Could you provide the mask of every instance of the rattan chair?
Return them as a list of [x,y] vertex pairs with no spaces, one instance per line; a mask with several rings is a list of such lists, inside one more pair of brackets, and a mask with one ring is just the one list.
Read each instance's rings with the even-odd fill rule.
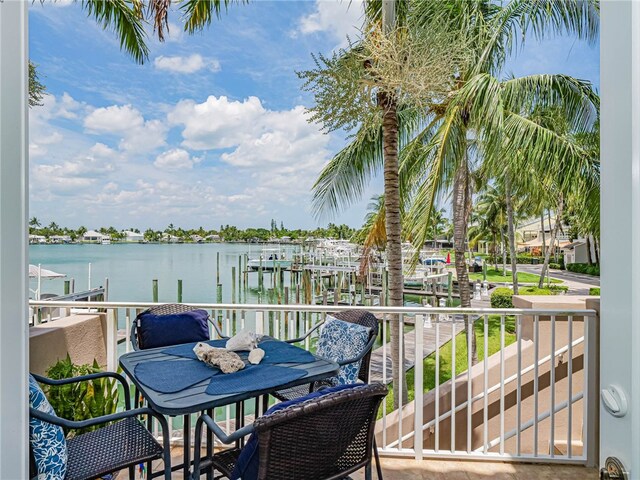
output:
[[[76,436],[67,440],[67,450],[68,456],[65,480],[90,480],[100,478],[110,473],[129,468],[129,478],[135,478],[135,465],[158,459],[164,459],[164,480],[171,480],[170,433],[166,419],[149,408],[131,409],[129,387],[123,376],[112,372],[102,372],[67,379],[55,380],[32,374],[39,383],[58,386],[106,377],[113,377],[120,383],[123,390],[125,402],[125,411],[81,421],[71,421],[30,408],[30,416],[39,420],[60,426],[67,430],[79,429],[99,425],[107,425],[96,430]],[[155,417],[161,426],[163,441],[161,446],[137,417],[145,414],[148,418]],[[30,477],[37,477],[35,466],[31,461]]]
[[[170,315],[188,312],[190,311],[197,310],[197,308],[192,306],[181,304],[163,304],[148,309],[138,314],[131,326],[130,338],[133,349],[137,351],[143,349],[138,339],[138,329],[140,325],[140,317],[142,314],[149,313],[156,315]],[[208,316],[208,321],[212,326],[220,338],[229,338],[224,336],[216,323]]]
[[[370,480],[375,423],[380,404],[388,392],[383,384],[365,384],[301,402],[259,418],[252,424],[227,436],[210,416],[202,415],[196,425],[196,438],[194,472],[200,472],[200,447],[203,423],[224,443],[229,444],[253,432],[257,435],[259,456],[258,479],[319,480],[341,479],[361,468],[365,468],[365,479]],[[242,449],[234,448],[215,454],[212,461],[203,462],[203,468],[212,466],[229,479]],[[193,480],[198,480],[200,476],[194,473]]]
[[[331,316],[343,321],[358,324],[370,328],[370,332],[367,344],[363,350],[357,357],[338,362],[339,365],[342,366],[361,361],[358,378],[366,384],[369,380],[369,371],[371,352],[379,331],[379,321],[373,314],[365,310],[349,310],[336,313]],[[328,386],[327,381],[320,381],[310,385],[302,385],[275,392],[273,396],[282,401],[290,400],[301,397],[319,389]],[[303,341],[308,337],[323,324],[317,325],[303,336],[299,338],[288,340],[289,343],[297,343]]]

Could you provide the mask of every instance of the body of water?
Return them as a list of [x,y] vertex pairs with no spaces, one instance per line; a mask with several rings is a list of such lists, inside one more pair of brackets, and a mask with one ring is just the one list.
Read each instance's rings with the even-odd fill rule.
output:
[[[182,280],[183,286],[182,302],[216,303],[216,273],[218,252],[220,260],[220,282],[222,286],[223,302],[231,302],[232,267],[238,268],[238,257],[246,254],[257,258],[264,247],[281,248],[289,259],[294,251],[299,251],[300,247],[288,246],[214,243],[210,244],[117,244],[105,245],[87,244],[55,245],[29,245],[29,263],[67,275],[64,279],[42,280],[42,293],[62,294],[64,290],[64,280],[75,279],[75,292],[86,290],[89,286],[89,262],[91,266],[91,287],[104,286],[105,278],[109,278],[109,300],[117,302],[133,301],[144,302],[153,300],[152,280],[158,279],[159,302],[177,302],[178,280]],[[243,295],[242,303],[266,302],[264,298],[259,298],[257,273],[249,273],[249,287]],[[271,273],[264,273],[265,288],[271,286]],[[30,289],[38,288],[33,278],[30,283]],[[286,273],[284,285],[289,285],[289,277]]]

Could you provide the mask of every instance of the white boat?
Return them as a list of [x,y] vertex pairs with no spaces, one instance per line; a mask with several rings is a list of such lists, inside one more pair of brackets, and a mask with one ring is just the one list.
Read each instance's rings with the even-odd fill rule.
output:
[[107,237],[102,237],[101,242],[102,245],[107,245],[111,244],[111,239]]
[[248,261],[247,266],[249,270],[258,270],[261,268],[264,270],[275,270],[278,268],[285,270],[290,269],[292,265],[292,260],[287,259],[285,253],[278,249],[263,249],[262,253],[256,258],[250,258]]

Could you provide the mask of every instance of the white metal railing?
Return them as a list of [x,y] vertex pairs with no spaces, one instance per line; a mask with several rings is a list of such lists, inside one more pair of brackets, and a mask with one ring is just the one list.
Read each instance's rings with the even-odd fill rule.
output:
[[[382,454],[420,458],[436,457],[594,464],[597,441],[595,423],[598,401],[596,380],[597,318],[594,310],[552,310],[447,308],[315,305],[293,305],[189,304],[207,310],[227,336],[245,327],[283,339],[301,336],[332,312],[361,309],[375,313],[381,320],[380,344],[372,356],[371,376],[385,383],[393,376],[387,361],[391,351],[388,338],[392,328],[404,336],[400,351],[413,365],[397,387],[402,390],[404,382],[413,392],[413,401],[394,409],[384,401],[377,427],[378,446]],[[29,304],[34,310],[59,308],[62,313],[70,308],[107,312],[107,368],[116,369],[119,355],[131,350],[129,332],[137,313],[156,304],[143,302],[77,302],[33,301]],[[468,322],[472,322],[483,340],[477,339],[478,362],[473,366],[471,350],[466,348],[472,339],[472,330],[463,331]],[[217,415],[232,430],[232,406]],[[304,341],[304,348],[314,349],[314,337]],[[399,324],[393,325],[389,317],[399,313]],[[53,317],[40,315],[41,319],[56,322]],[[414,360],[430,356],[426,361]]]

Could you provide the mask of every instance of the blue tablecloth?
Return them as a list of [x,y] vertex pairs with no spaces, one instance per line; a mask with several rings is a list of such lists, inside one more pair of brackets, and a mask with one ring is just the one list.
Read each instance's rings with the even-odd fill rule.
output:
[[162,393],[176,393],[221,373],[219,369],[211,367],[197,360],[162,360],[158,361],[144,362],[137,365],[134,370],[137,379],[146,386]]
[[[138,363],[134,370],[136,377],[142,384],[160,393],[174,393],[179,392],[208,379],[212,379],[205,392],[212,395],[221,395],[253,390],[262,390],[286,384],[302,377],[306,374],[306,370],[281,366],[288,364],[301,364],[314,362],[315,358],[310,352],[290,344],[269,338],[258,345],[266,352],[261,364],[255,365],[248,363],[248,351],[236,352],[245,363],[245,369],[229,374],[222,374],[219,369],[209,366],[198,360],[193,350],[195,343],[181,345],[164,349],[160,352],[179,358],[175,360],[161,360]],[[211,346],[220,348],[225,346],[226,338],[205,342]]]
[[[310,352],[291,344],[282,341],[270,339],[267,339],[259,343],[258,347],[265,351],[265,356],[261,363],[281,364],[284,363],[307,363],[312,362],[316,359]],[[168,348],[161,351],[162,353],[175,356],[197,360],[197,358],[193,350],[195,343],[191,343]],[[204,342],[214,347],[223,348],[226,344],[226,338]],[[236,353],[246,362],[249,353],[245,351],[240,351]]]
[[205,392],[211,395],[221,395],[245,392],[249,390],[258,391],[280,386],[298,379],[306,375],[305,369],[297,369],[266,364],[261,364],[257,365],[253,365],[232,374],[224,375],[219,375],[211,379],[210,383]]

